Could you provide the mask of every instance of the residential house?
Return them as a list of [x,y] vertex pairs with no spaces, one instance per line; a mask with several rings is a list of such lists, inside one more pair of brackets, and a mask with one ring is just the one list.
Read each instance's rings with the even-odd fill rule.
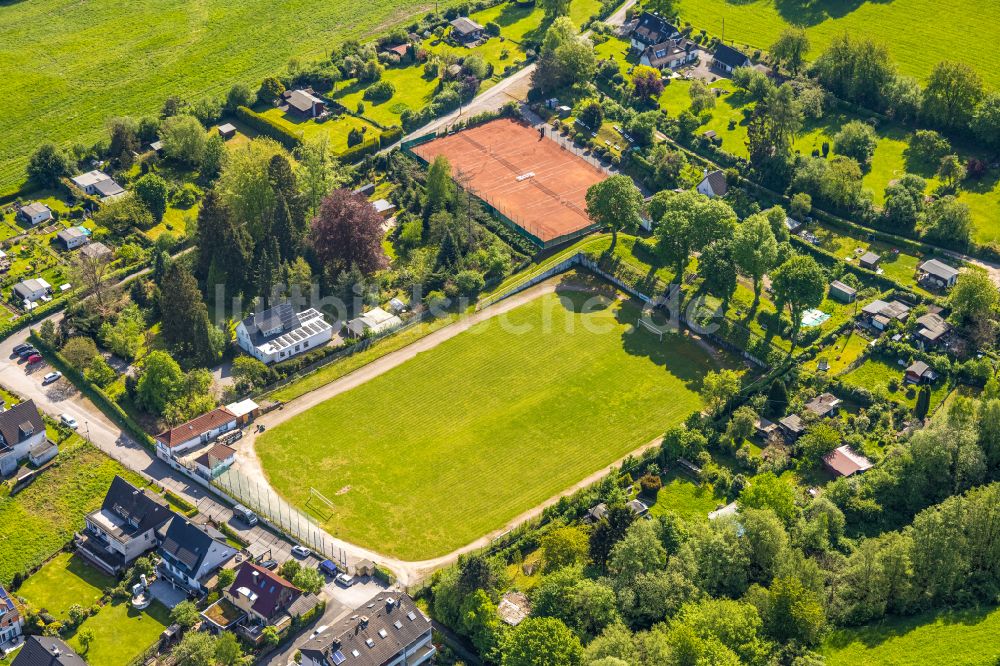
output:
[[865,456],[855,453],[847,444],[837,448],[824,456],[823,461],[824,465],[832,474],[842,477],[846,477],[871,468],[872,464]]
[[283,94],[289,112],[292,112],[307,118],[315,118],[326,112],[326,103],[322,100],[314,95],[311,89],[294,89],[296,90],[287,91]]
[[757,437],[766,442],[775,431],[778,430],[778,425],[766,418],[762,417],[758,417],[755,422],[755,433]]
[[698,61],[698,45],[689,39],[678,38],[680,39],[671,39],[659,44],[651,45],[645,48],[640,55],[640,64],[662,70],[666,69],[673,70]]
[[72,250],[82,246],[89,242],[91,231],[82,226],[76,226],[61,230],[56,235],[57,241],[63,245],[64,249],[68,250]]
[[451,35],[458,41],[464,44],[467,44],[478,41],[483,37],[484,29],[481,25],[466,16],[461,16],[449,22],[452,28]]
[[388,312],[380,308],[375,308],[360,316],[347,322],[346,327],[349,335],[359,338],[369,335],[375,335],[392,329],[402,325],[402,321],[399,317]]
[[910,307],[900,302],[895,300],[888,302],[881,300],[875,300],[863,307],[861,311],[862,320],[868,325],[876,330],[883,331],[893,320],[904,321],[908,318],[910,311]]
[[255,314],[251,314],[237,325],[236,336],[238,346],[252,356],[267,364],[285,360],[304,352],[327,345],[333,336],[333,329],[320,312],[312,308],[296,313],[292,304],[287,302]]
[[402,44],[391,46],[387,46],[382,49],[382,53],[390,53],[395,55],[402,59],[406,57],[409,51],[409,44]]
[[728,191],[728,185],[725,173],[720,170],[716,170],[709,173],[706,169],[702,182],[698,183],[697,190],[698,192],[711,198],[724,196]]
[[195,458],[193,462],[194,469],[205,478],[210,480],[216,478],[232,466],[236,460],[236,450],[228,445],[220,443],[216,443]]
[[22,305],[26,308],[30,309],[34,303],[51,294],[51,285],[45,280],[41,278],[34,278],[25,280],[14,285],[12,292],[12,300],[16,303]]
[[739,67],[747,67],[751,65],[751,61],[748,56],[733,48],[721,43],[717,48],[713,55],[713,60],[712,67],[720,71],[729,74],[735,69]]
[[143,490],[137,488],[121,477],[116,475],[112,481],[101,507],[86,515],[86,528],[75,536],[77,551],[109,574],[116,575],[128,568],[135,560],[158,546],[158,531],[171,519],[172,514],[166,504]]
[[882,256],[870,251],[866,251],[859,259],[859,267],[873,271],[877,271]]
[[21,462],[28,458],[32,449],[47,441],[45,425],[41,415],[32,400],[27,400],[14,406],[0,414],[0,476],[6,476],[14,473]]
[[937,378],[936,374],[927,363],[920,361],[916,361],[906,368],[904,378],[906,382],[916,384],[933,382]]
[[33,635],[26,638],[24,645],[16,655],[11,663],[11,666],[87,666],[86,662],[62,640],[56,637]]
[[111,249],[102,242],[99,241],[85,244],[80,250],[78,254],[82,257],[96,261],[106,259],[110,259],[113,253]]
[[432,623],[405,593],[389,591],[378,594],[335,625],[320,628],[314,636],[301,646],[301,666],[418,666],[431,662],[437,652],[432,642]]
[[838,280],[834,280],[829,287],[828,294],[830,298],[845,303],[850,303],[856,301],[857,290]]
[[2,648],[7,644],[12,643],[16,643],[23,632],[24,620],[20,614],[18,608],[14,603],[7,591],[0,584],[0,654],[2,654]]
[[922,263],[918,268],[918,281],[922,284],[938,289],[946,289],[952,287],[956,282],[959,271],[953,267],[936,259],[932,259]]
[[238,419],[234,414],[224,407],[220,407],[187,422],[159,434],[155,438],[158,457],[168,461],[187,450],[213,440],[222,434],[238,427]]
[[791,414],[779,420],[778,425],[782,433],[790,440],[795,440],[805,432],[806,428],[805,424],[798,414]]
[[217,127],[217,131],[220,137],[221,137],[225,140],[228,140],[236,136],[237,131],[236,127],[230,123],[225,123]]
[[951,325],[937,313],[928,313],[914,320],[918,327],[915,336],[917,343],[923,349],[935,347],[944,342],[951,330]]
[[820,418],[832,417],[837,415],[842,401],[831,393],[824,393],[817,396],[805,404],[805,409]]
[[30,226],[35,226],[49,221],[53,219],[53,214],[49,207],[39,202],[33,202],[19,208],[17,216],[25,223]]
[[642,12],[630,33],[630,40],[631,48],[637,52],[643,52],[648,48],[665,42],[680,36],[679,30],[665,19],[652,12]]
[[208,590],[202,581],[207,580],[220,566],[235,556],[238,551],[227,544],[220,533],[211,534],[206,528],[193,523],[183,516],[175,514],[165,532],[161,543],[157,551],[161,557],[160,570],[170,581],[191,593],[200,595]]
[[249,561],[245,561],[237,568],[234,583],[223,594],[222,598],[207,608],[201,615],[214,630],[235,630],[252,643],[259,644],[263,639],[263,628],[273,625],[279,632],[290,626],[294,617],[300,617],[320,603],[319,599],[311,594],[305,593],[277,574]]
[[118,183],[105,173],[99,170],[94,170],[89,172],[73,177],[72,182],[86,194],[100,198],[104,202],[118,197],[124,194],[125,190]]

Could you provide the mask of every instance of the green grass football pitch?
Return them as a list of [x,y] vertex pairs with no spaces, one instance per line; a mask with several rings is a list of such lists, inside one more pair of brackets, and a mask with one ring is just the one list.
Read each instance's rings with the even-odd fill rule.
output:
[[312,486],[332,500],[335,509],[324,525],[333,535],[392,556],[414,561],[445,554],[505,525],[510,520],[653,439],[703,405],[698,393],[704,374],[714,366],[707,354],[689,339],[671,335],[662,342],[644,329],[633,330],[639,313],[634,305],[601,297],[596,307],[582,311],[589,294],[549,294],[481,323],[356,388],[332,398],[268,431],[257,442],[257,452],[273,486],[299,507],[305,507]]

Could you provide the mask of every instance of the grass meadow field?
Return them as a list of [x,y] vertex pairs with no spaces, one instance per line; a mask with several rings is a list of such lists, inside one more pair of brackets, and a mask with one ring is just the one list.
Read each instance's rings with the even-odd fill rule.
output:
[[311,485],[332,500],[335,508],[325,525],[334,535],[396,557],[415,560],[442,555],[504,525],[509,520],[652,439],[702,406],[699,390],[703,376],[714,364],[702,349],[683,337],[660,342],[645,330],[632,331],[639,312],[633,304],[602,297],[596,307],[581,311],[589,295],[567,292],[542,296],[505,314],[483,322],[415,358],[268,431],[257,440],[257,452],[273,486],[299,507],[307,505]]
[[1000,656],[1000,608],[942,612],[906,618],[892,618],[875,625],[833,631],[825,640],[822,650],[828,666],[852,666],[859,663],[868,666],[894,666],[904,664],[935,664],[941,666],[986,666],[996,664]]
[[[42,2],[0,3],[0,54],[6,86],[19,92],[0,100],[0,193],[14,190],[23,180],[26,161],[38,143],[49,139],[64,144],[93,142],[105,136],[104,123],[109,116],[155,114],[166,97],[176,94],[190,100],[222,96],[236,82],[257,86],[263,77],[281,71],[292,56],[305,59],[324,55],[338,41],[371,35],[435,7],[435,3],[422,0],[340,0],[336,2],[240,0],[234,3],[217,0],[137,0],[124,11],[121,4],[106,0],[81,3],[70,0],[46,0]],[[442,2],[441,10],[453,3]]]
[[[682,20],[692,23],[696,30],[702,29],[736,43],[762,49],[768,48],[786,26],[793,25],[805,28],[811,41],[810,59],[821,52],[833,39],[846,31],[855,36],[869,36],[886,43],[892,56],[903,72],[923,80],[941,58],[963,60],[976,67],[984,79],[996,88],[1000,86],[1000,50],[994,47],[1000,40],[1000,5],[969,0],[895,0],[888,2],[861,0],[816,0],[812,2],[797,0],[679,0],[675,5]],[[953,45],[946,49],[927,48],[934,44]]]
[[0,495],[0,584],[8,585],[15,573],[28,571],[42,563],[71,539],[75,531],[83,528],[83,516],[101,504],[113,477],[118,474],[135,483],[142,483],[142,479],[78,437],[75,436],[62,445],[57,464],[46,471],[32,484],[13,497],[8,495],[5,487]]

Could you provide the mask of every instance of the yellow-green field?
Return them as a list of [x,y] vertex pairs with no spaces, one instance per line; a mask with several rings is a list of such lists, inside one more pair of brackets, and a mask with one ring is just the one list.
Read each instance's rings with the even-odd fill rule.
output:
[[258,454],[273,486],[295,504],[306,506],[311,485],[332,500],[335,509],[325,525],[334,535],[393,556],[417,560],[444,554],[504,525],[513,518],[652,439],[702,406],[698,392],[703,376],[714,364],[701,349],[684,337],[661,341],[644,330],[632,330],[639,313],[634,305],[601,297],[586,311],[582,309],[590,295],[568,292],[543,296],[500,317],[487,320],[411,360],[270,430],[257,441]]

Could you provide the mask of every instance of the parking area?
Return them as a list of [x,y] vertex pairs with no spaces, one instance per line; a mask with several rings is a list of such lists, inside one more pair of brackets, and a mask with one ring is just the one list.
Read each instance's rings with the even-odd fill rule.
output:
[[327,599],[351,609],[356,609],[364,604],[370,599],[379,593],[387,589],[386,585],[378,580],[368,576],[354,579],[356,581],[349,587],[344,587],[331,580],[324,587],[323,592]]

